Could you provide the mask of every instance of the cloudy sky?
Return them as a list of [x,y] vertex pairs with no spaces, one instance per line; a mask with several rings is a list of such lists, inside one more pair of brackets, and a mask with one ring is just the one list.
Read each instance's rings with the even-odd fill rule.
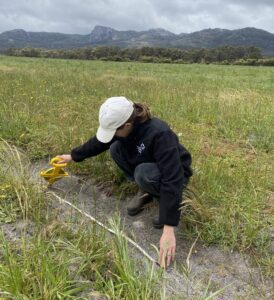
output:
[[236,29],[246,27],[255,27],[274,33],[274,0],[155,0],[0,0],[0,32],[20,28],[29,31],[42,31],[87,34],[93,29],[95,25],[100,25],[112,27],[118,30],[145,30],[153,28],[163,28],[175,33],[187,33],[207,28],[217,28]]

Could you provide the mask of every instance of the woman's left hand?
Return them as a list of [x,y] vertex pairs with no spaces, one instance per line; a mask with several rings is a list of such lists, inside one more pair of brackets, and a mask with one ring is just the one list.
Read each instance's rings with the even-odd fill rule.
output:
[[161,267],[165,268],[169,266],[171,262],[175,261],[176,244],[176,240],[174,232],[174,227],[166,225],[165,224],[163,231],[163,233],[160,240],[160,245],[159,262],[161,266]]

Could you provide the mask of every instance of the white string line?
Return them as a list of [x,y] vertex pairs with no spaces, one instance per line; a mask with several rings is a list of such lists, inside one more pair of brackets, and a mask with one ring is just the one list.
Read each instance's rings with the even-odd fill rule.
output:
[[[64,203],[68,205],[80,213],[85,216],[89,219],[96,223],[103,228],[109,232],[115,235],[117,235],[117,233],[111,229],[106,226],[102,223],[87,213],[83,211],[76,206],[70,202],[60,197],[53,192],[47,192],[55,197],[62,203]],[[122,232],[121,231],[121,236],[124,238],[132,245],[136,248],[153,263],[159,266],[158,262],[153,259],[147,252],[130,238],[127,236]]]
[[4,291],[0,290],[0,296],[7,296],[13,298],[14,297],[11,293]]

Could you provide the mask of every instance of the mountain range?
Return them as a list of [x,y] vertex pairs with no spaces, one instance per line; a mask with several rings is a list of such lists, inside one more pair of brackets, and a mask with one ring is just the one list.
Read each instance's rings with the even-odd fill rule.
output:
[[87,46],[107,46],[132,47],[143,47],[147,46],[152,47],[193,48],[213,48],[227,45],[234,46],[254,46],[260,48],[263,55],[274,56],[274,34],[268,32],[263,30],[249,27],[235,30],[219,29],[220,28],[202,30],[191,33],[186,33],[176,34],[160,28],[143,31],[119,31],[109,27],[101,26],[95,26],[91,33],[86,35],[74,34],[53,33],[49,32],[28,32],[22,29],[17,29],[0,33],[0,50],[11,48],[34,47],[52,49],[64,49],[79,48]]

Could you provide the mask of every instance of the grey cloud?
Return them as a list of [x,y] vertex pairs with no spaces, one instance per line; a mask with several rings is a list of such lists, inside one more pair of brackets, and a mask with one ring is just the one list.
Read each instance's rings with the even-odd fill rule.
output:
[[99,1],[91,0],[16,0],[12,1],[0,0],[0,32],[17,28],[22,28],[29,31],[49,31],[86,34],[90,32],[94,26],[98,24],[112,27],[119,30],[146,30],[152,28],[161,27],[176,33],[187,32],[191,32],[207,28],[223,28],[232,29],[244,27],[255,27],[267,30],[274,33],[274,25],[272,20],[274,13],[274,0],[230,0],[226,1],[216,0],[117,0],[103,0]]

